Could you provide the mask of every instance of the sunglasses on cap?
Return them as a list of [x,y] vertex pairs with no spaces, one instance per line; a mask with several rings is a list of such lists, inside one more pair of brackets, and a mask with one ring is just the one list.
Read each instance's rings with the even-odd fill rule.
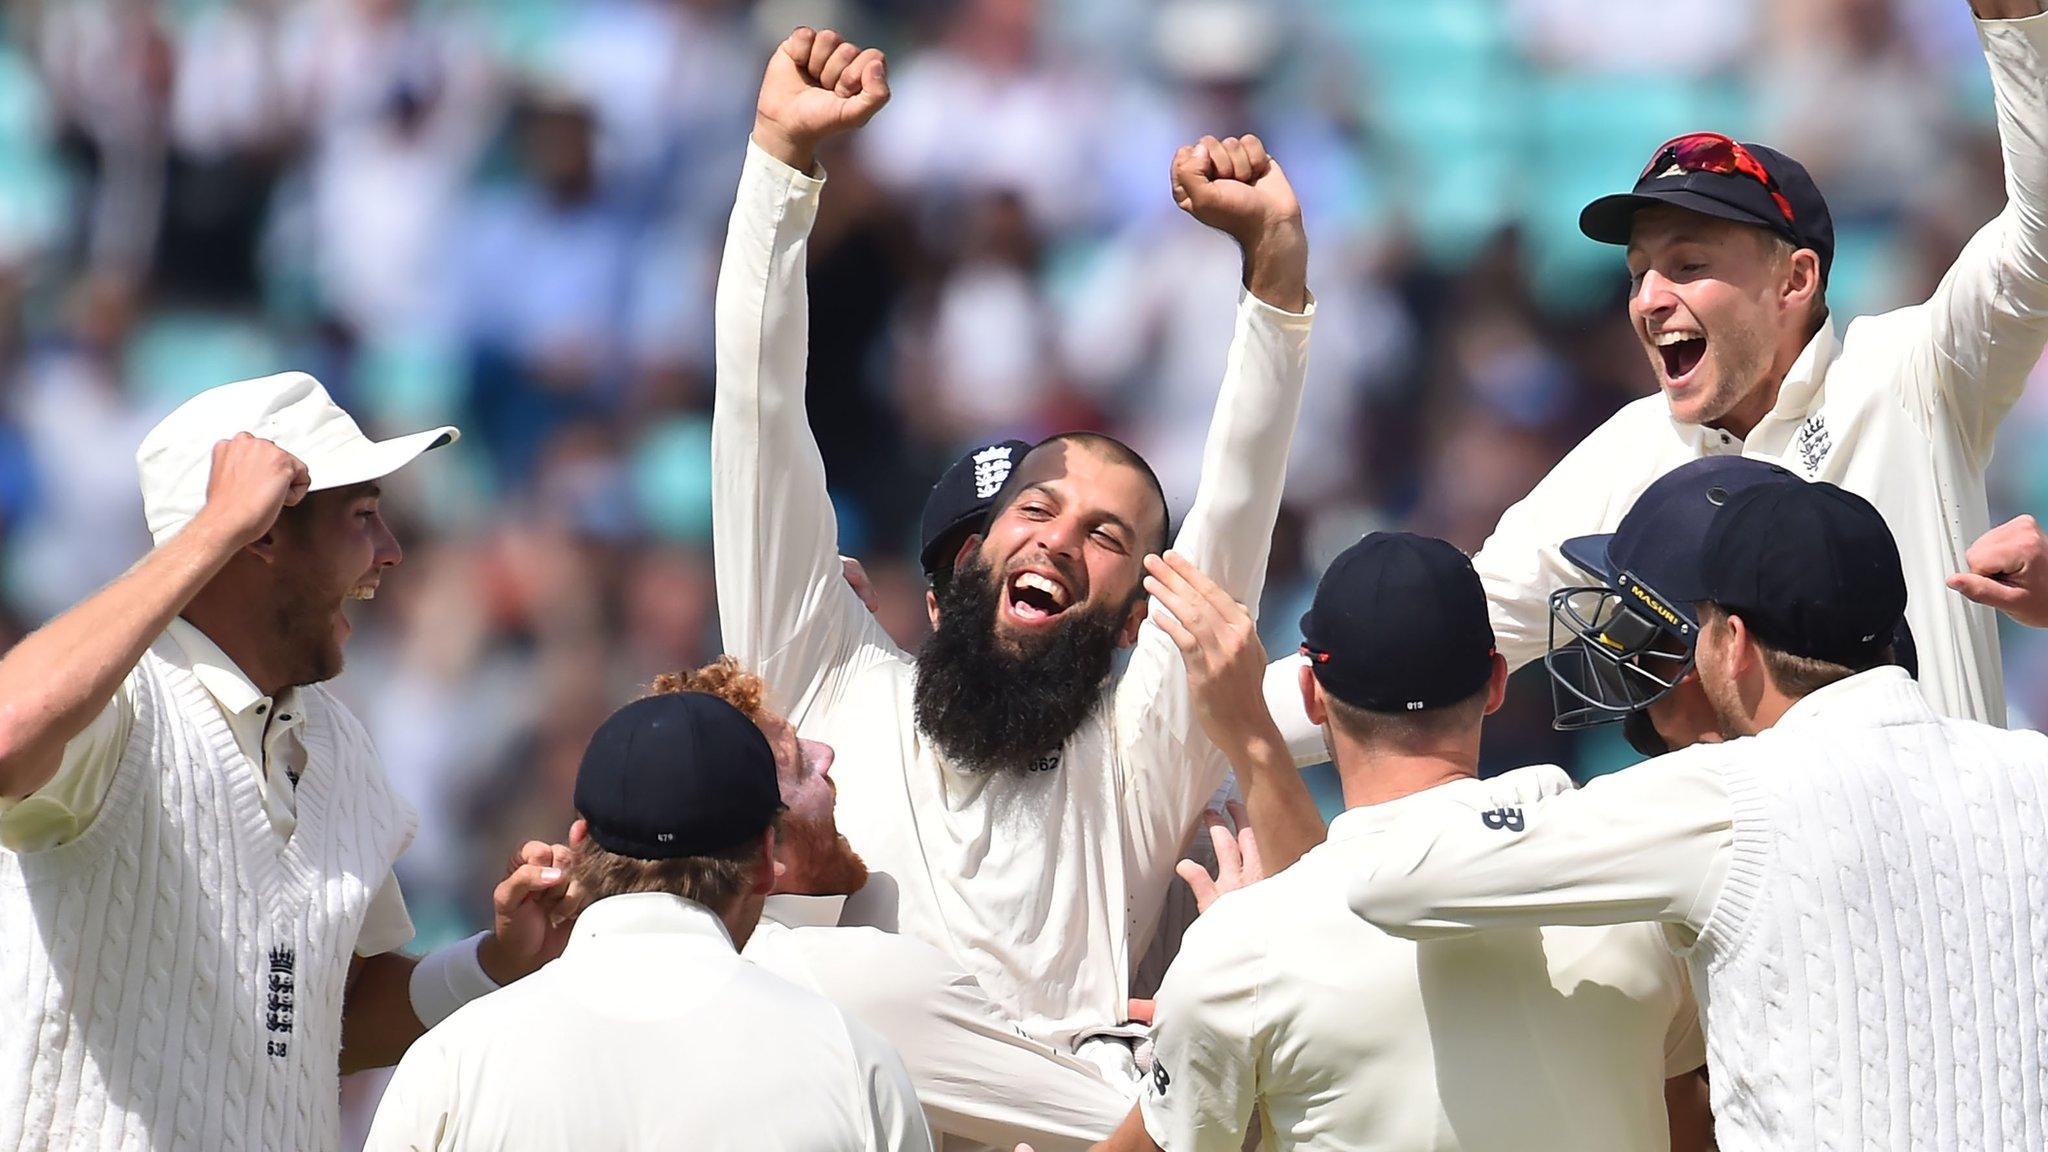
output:
[[1788,225],[1796,224],[1794,209],[1775,179],[1755,156],[1739,142],[1719,133],[1695,132],[1676,137],[1662,144],[1637,180],[1645,180],[1676,167],[1682,171],[1744,176],[1764,185]]

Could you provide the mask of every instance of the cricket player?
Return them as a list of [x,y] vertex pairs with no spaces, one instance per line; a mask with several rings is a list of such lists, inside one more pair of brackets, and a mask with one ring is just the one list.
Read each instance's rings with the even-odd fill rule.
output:
[[735,706],[759,727],[773,749],[785,812],[777,826],[775,886],[741,955],[777,975],[826,997],[886,1039],[903,1059],[940,1148],[1003,1147],[1027,1140],[1046,1152],[1078,1152],[1108,1135],[1128,1109],[1138,1087],[1128,1079],[1112,1079],[1089,1063],[1018,1034],[971,976],[939,949],[920,940],[867,927],[837,926],[835,908],[824,914],[819,907],[856,892],[868,881],[868,867],[836,827],[835,749],[824,743],[799,737],[787,720],[768,709],[766,684],[728,656],[700,669],[663,675],[653,684],[654,693],[703,692]]
[[[1324,841],[1284,871],[1219,898],[1191,928],[1157,998],[1154,1069],[1142,1100],[1103,1148],[1109,1152],[1237,1152],[1256,1112],[1271,1147],[1305,1149],[1663,1149],[1672,1136],[1665,1086],[1673,1077],[1681,1099],[1705,1053],[1686,970],[1654,925],[1512,930],[1423,945],[1385,934],[1349,914],[1343,893],[1402,826],[1446,820],[1513,828],[1526,805],[1571,787],[1560,768],[1535,766],[1483,781],[1476,778],[1482,719],[1502,703],[1508,672],[1494,648],[1484,591],[1470,561],[1447,542],[1404,534],[1374,533],[1341,554],[1323,576],[1302,627],[1312,654],[1303,707],[1325,724],[1347,805]],[[1217,621],[1249,617],[1197,571],[1170,569],[1155,575],[1157,600],[1193,638],[1215,638]],[[1262,726],[1258,663],[1234,661],[1247,737]],[[1673,1109],[1685,1147],[1700,1147],[1703,1116]]]
[[[816,145],[871,118],[888,96],[882,56],[804,29],[772,56],[731,223],[717,294],[718,381],[714,415],[714,526],[721,621],[729,651],[770,683],[777,711],[844,755],[838,820],[875,875],[846,905],[846,921],[902,931],[946,950],[1029,1038],[1071,1051],[1125,1020],[1128,976],[1151,931],[1180,847],[1227,765],[1198,729],[1172,641],[1146,620],[1140,560],[1168,543],[1166,502],[1144,461],[1109,437],[1074,433],[1039,444],[1013,469],[983,531],[967,538],[938,607],[938,629],[916,658],[896,649],[844,582],[822,467],[803,410],[806,328],[805,241],[823,186]],[[1287,178],[1255,139],[1206,140],[1174,157],[1174,196],[1184,211],[1234,237],[1244,253],[1244,292],[1198,494],[1176,545],[1235,595],[1251,600],[1261,585],[1303,378],[1311,307],[1306,285],[1306,238]],[[1089,1045],[1090,1057],[1132,1073],[1129,1047],[1115,1040]],[[1110,663],[1117,648],[1132,649],[1125,675],[1109,690]]]
[[1704,1007],[1717,1139],[1728,1152],[1764,1149],[2036,1147],[2048,1138],[2048,922],[2039,894],[2048,878],[2048,736],[1942,717],[1893,660],[1892,637],[1908,603],[1908,581],[1886,521],[1869,502],[1827,483],[1765,483],[1713,500],[1675,500],[1633,513],[1602,547],[1654,611],[1693,625],[1698,675],[1725,742],[1703,743],[1486,819],[1462,810],[1432,810],[1387,833],[1351,873],[1349,905],[1376,928],[1428,944],[1454,944],[1463,931],[1659,921],[1688,960]]
[[[1941,714],[2004,724],[2005,702],[1994,611],[1941,591],[1947,576],[1963,571],[1966,546],[1989,527],[1984,481],[1996,431],[2048,343],[2048,23],[2039,0],[1972,0],[1994,90],[2009,198],[2006,209],[1971,240],[1926,303],[1835,327],[1824,299],[1835,236],[1826,203],[1801,164],[1774,150],[1705,132],[1676,137],[1653,152],[1631,192],[1597,199],[1581,213],[1580,229],[1597,241],[1625,246],[1630,279],[1629,316],[1660,391],[1626,406],[1573,450],[1521,501],[1507,511],[1474,561],[1488,590],[1495,633],[1512,670],[1545,653],[1550,592],[1580,579],[1557,545],[1562,539],[1611,531],[1649,483],[1678,464],[1711,455],[1746,455],[1779,464],[1803,478],[1830,481],[1866,497],[1881,511],[1898,540],[1912,590],[1906,615],[1920,654],[1919,684]],[[1299,761],[1320,760],[1320,734],[1300,713],[1293,658],[1272,671],[1266,693]]]
[[761,731],[736,708],[712,695],[687,691],[646,697],[621,707],[594,733],[578,770],[568,866],[575,929],[562,956],[529,980],[468,1005],[412,1047],[391,1079],[367,1142],[368,1152],[557,1152],[564,1149],[694,1149],[723,1152],[932,1152],[931,1139],[904,1067],[885,1041],[825,999],[742,961],[775,878],[782,804],[776,759]]
[[414,932],[391,867],[414,833],[414,814],[392,790],[359,721],[322,684],[342,671],[349,601],[369,598],[403,554],[381,515],[378,480],[459,435],[448,427],[372,442],[310,375],[289,373],[212,388],[182,405],[148,433],[137,456],[144,509],[156,547],[132,569],[0,657],[0,1017],[0,1146],[11,1149],[330,1150],[339,1146],[339,1073],[394,1063],[413,1039],[461,1003],[531,971],[562,946],[548,913],[562,891],[552,845],[528,844],[497,891],[495,929],[416,961],[397,952]]

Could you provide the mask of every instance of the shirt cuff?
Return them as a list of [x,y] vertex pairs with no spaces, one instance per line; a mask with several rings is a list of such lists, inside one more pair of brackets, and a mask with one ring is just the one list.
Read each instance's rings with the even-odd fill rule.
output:
[[814,162],[811,173],[807,174],[798,170],[770,154],[756,143],[750,136],[748,140],[746,165],[773,179],[783,181],[804,192],[814,193],[825,184],[826,172],[822,163]]
[[1316,313],[1316,299],[1313,291],[1307,292],[1307,303],[1303,311],[1297,313],[1271,305],[1257,297],[1247,289],[1240,286],[1240,315],[1245,318],[1255,318],[1269,323],[1306,328]]

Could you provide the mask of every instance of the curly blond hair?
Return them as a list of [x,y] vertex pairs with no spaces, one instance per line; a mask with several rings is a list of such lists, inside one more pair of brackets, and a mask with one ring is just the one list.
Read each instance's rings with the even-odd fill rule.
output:
[[646,695],[661,695],[682,692],[702,692],[721,699],[761,726],[769,715],[765,706],[766,686],[761,677],[743,669],[734,657],[722,654],[717,660],[698,669],[663,673],[649,685]]

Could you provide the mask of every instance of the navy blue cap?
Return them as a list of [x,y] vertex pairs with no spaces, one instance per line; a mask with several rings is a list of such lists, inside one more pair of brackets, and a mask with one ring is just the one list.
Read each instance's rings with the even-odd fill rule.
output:
[[759,728],[735,707],[705,692],[682,692],[649,696],[620,707],[597,729],[585,751],[574,787],[574,805],[597,844],[608,852],[641,859],[664,859],[713,854],[733,849],[762,834],[782,810],[774,754]]
[[1690,644],[1698,629],[1696,602],[1708,598],[1703,576],[1702,553],[1709,526],[1734,495],[1760,486],[1801,485],[1805,482],[1780,465],[1741,456],[1712,456],[1686,463],[1657,479],[1639,496],[1613,533],[1573,538],[1561,546],[1566,558],[1622,595],[1637,613]]
[[1823,281],[1828,277],[1835,249],[1835,236],[1829,207],[1803,165],[1773,148],[1746,142],[1741,144],[1769,174],[1793,211],[1789,222],[1765,185],[1747,174],[1683,170],[1674,165],[1651,169],[1627,192],[1597,198],[1582,210],[1579,223],[1582,233],[1597,242],[1626,246],[1635,213],[1645,207],[1663,203],[1712,217],[1765,227],[1801,247],[1816,251]]
[[1732,497],[1714,519],[1703,541],[1701,597],[1742,618],[1760,639],[1785,653],[1851,666],[1871,664],[1898,636],[1909,596],[1895,539],[1881,514],[1866,499],[1828,483],[1817,483],[1757,488]]
[[1411,712],[1451,705],[1469,698],[1485,686],[1492,672],[1495,645],[1484,588],[1468,556],[1444,540],[1407,533],[1374,532],[1348,548],[1335,559],[1320,579],[1309,611],[1301,618],[1302,646],[1323,689],[1347,704],[1377,712]]
[[929,581],[950,573],[963,540],[984,525],[986,516],[1011,472],[1032,446],[1023,440],[1011,439],[975,447],[946,469],[931,490],[921,516],[920,564]]

